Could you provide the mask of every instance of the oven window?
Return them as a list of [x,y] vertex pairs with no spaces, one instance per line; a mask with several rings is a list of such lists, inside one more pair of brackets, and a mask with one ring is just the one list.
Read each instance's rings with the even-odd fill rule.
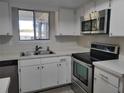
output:
[[88,68],[76,62],[74,62],[73,67],[73,73],[76,78],[77,78],[87,86],[88,86]]

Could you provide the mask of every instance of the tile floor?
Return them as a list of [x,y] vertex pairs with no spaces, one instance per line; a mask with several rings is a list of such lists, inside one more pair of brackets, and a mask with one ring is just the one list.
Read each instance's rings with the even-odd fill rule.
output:
[[64,87],[53,89],[47,91],[39,92],[42,93],[74,93],[72,89],[71,90],[70,86],[65,86],[67,87]]

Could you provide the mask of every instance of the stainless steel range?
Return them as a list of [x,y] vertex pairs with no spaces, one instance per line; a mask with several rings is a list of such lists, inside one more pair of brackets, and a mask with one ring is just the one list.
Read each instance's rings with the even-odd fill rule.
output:
[[72,54],[72,86],[73,90],[77,93],[93,93],[93,85],[94,69],[93,62],[107,60],[118,59],[119,55],[119,47],[118,45],[110,44],[96,43],[92,43],[91,46],[90,52],[84,53],[78,53]]

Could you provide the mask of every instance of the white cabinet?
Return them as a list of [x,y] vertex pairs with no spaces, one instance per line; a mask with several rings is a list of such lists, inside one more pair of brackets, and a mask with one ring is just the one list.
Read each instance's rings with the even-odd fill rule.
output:
[[66,62],[62,62],[58,64],[58,83],[61,84],[65,84],[67,79],[66,72],[67,71],[66,68],[67,68],[66,65],[67,67]]
[[41,74],[40,67],[38,66],[31,66],[27,67],[22,67],[20,73],[21,71],[20,75],[21,83],[21,89],[22,93],[26,92],[33,91],[40,89],[41,89],[41,82],[40,84],[41,78]]
[[71,57],[67,57],[66,60],[66,76],[67,80],[66,78],[66,83],[71,83],[71,73],[72,75],[71,68]]
[[124,9],[123,11],[124,5],[124,0],[112,0],[111,5],[111,15],[110,28],[110,36],[124,36],[124,30],[123,32],[124,22],[123,24],[124,16]]
[[41,84],[42,88],[46,88],[50,87],[55,86],[57,85],[58,75],[57,70],[58,72],[57,67],[57,63],[49,63],[51,64],[46,64],[42,65],[41,69],[42,67],[41,74]]
[[[60,57],[44,58],[42,60],[42,64],[43,64],[41,68],[42,68],[42,76],[41,74],[42,80],[41,80],[42,82],[42,88],[46,88],[51,87],[58,85],[66,84],[67,83],[71,83],[71,57],[67,56],[69,57],[64,56],[66,57]],[[48,64],[45,64],[46,63]]]
[[85,4],[84,9],[84,16],[85,16],[94,11],[95,11],[94,1],[90,1],[89,3]]
[[95,10],[98,11],[106,9],[110,9],[111,2],[109,1],[111,0],[97,0],[95,3]]
[[57,12],[56,10],[55,16],[56,22],[55,20],[56,30],[56,35],[59,36],[64,36],[62,35],[66,36],[67,35],[68,36],[70,36],[68,35],[73,36],[81,34],[76,32],[77,31],[76,28],[75,23],[76,19],[76,15],[75,10],[66,8],[63,8],[59,9]]
[[6,2],[0,2],[0,35],[12,35],[11,25],[10,14],[9,4]]
[[59,57],[42,58],[36,59],[31,59],[19,60],[19,65],[18,63],[19,67],[18,66],[19,70],[19,81],[20,89],[21,89],[20,93],[30,92],[32,91],[39,90],[43,89],[57,86],[65,84],[71,83],[71,57],[69,56],[61,56]]
[[94,85],[94,93],[118,93],[118,89],[113,86],[110,84],[105,80],[100,77],[95,76]]
[[112,75],[101,70],[97,68],[95,68],[94,81],[94,93],[118,93],[119,89],[118,91],[119,87],[119,78],[116,77]]
[[88,14],[92,13],[96,11],[104,10],[105,9],[109,9],[110,7],[110,0],[96,0],[92,1],[88,2],[90,3],[85,4],[84,8],[83,6],[84,14],[82,14],[86,16]]
[[62,84],[71,83],[71,57],[69,56],[64,56],[59,58],[60,61],[58,62],[60,62],[58,66],[58,67],[59,71],[58,69],[59,80],[58,78],[59,84]]
[[75,35],[76,35],[80,36],[81,34],[81,15],[83,15],[83,9],[77,9],[75,13],[76,13],[75,26],[76,31],[75,29]]
[[41,69],[42,68],[41,72],[42,70],[41,75],[41,84],[42,88],[47,88],[59,85],[66,84],[67,77],[66,74],[67,76],[66,71],[67,66],[66,68],[66,62],[63,62],[59,63],[54,63],[46,64],[42,65]]

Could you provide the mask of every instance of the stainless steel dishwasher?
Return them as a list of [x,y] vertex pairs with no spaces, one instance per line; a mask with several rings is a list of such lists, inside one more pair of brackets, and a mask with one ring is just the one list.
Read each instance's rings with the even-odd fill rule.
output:
[[19,93],[19,89],[18,84],[19,86],[18,79],[18,64],[17,60],[13,60],[9,61],[8,60],[6,61],[0,61],[0,78],[10,77],[10,79],[11,79],[9,88],[8,93]]

